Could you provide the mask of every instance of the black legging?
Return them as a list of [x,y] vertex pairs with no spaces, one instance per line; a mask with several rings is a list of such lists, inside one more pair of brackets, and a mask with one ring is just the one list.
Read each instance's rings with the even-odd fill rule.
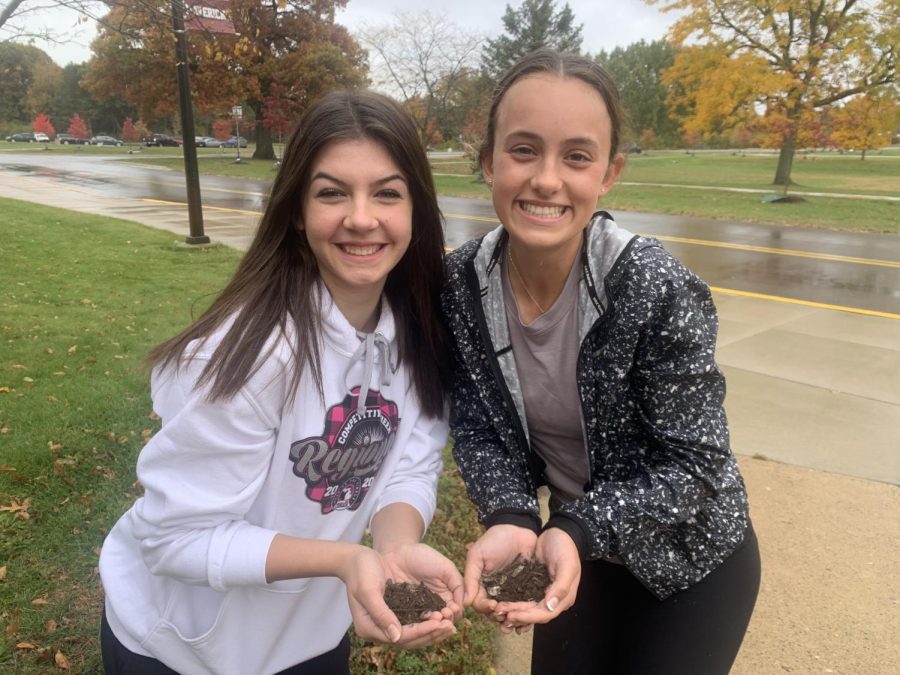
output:
[[603,561],[584,562],[575,605],[550,623],[535,626],[531,675],[723,675],[728,673],[738,652],[755,604],[760,580],[760,561],[757,541],[751,525],[740,547],[725,561],[697,584],[660,601],[623,566]]
[[[179,675],[176,671],[153,658],[134,653],[125,648],[115,636],[109,625],[104,611],[101,621],[101,641],[102,657],[105,675]],[[282,671],[277,675],[349,675],[350,640],[346,633],[336,648],[302,663]]]

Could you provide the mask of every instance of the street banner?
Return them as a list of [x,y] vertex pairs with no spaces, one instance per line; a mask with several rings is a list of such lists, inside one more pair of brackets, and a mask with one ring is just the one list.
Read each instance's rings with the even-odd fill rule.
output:
[[228,7],[228,0],[186,0],[185,5],[185,30],[200,30],[213,33],[236,34],[234,24],[227,16],[225,12]]

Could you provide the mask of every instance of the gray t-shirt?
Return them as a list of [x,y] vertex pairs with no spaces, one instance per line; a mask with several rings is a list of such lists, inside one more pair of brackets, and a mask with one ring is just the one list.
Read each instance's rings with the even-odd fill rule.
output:
[[578,285],[581,270],[580,259],[577,255],[562,292],[549,310],[527,325],[522,323],[513,291],[510,285],[508,263],[504,261],[503,288],[511,342],[523,396],[531,445],[546,462],[546,474],[552,495],[562,501],[571,501],[583,495],[583,487],[589,478],[588,461],[585,445],[576,376],[576,370],[579,345],[577,337],[579,324]]

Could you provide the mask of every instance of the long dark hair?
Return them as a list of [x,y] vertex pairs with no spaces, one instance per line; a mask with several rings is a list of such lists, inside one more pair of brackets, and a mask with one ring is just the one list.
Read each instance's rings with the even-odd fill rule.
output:
[[153,349],[147,358],[151,366],[178,365],[190,341],[204,340],[231,318],[235,319],[200,376],[200,385],[211,382],[210,399],[228,398],[236,394],[272,350],[262,353],[276,328],[284,335],[296,335],[292,345],[294,361],[290,392],[296,394],[304,368],[308,368],[321,396],[322,378],[319,344],[321,325],[314,289],[321,275],[303,229],[303,202],[310,183],[310,172],[319,153],[332,141],[365,138],[377,142],[388,152],[408,182],[413,205],[411,242],[404,256],[389,274],[383,289],[395,316],[401,360],[410,366],[414,388],[426,415],[442,415],[449,376],[449,362],[446,335],[438,319],[439,293],[445,281],[442,218],[427,157],[409,116],[390,98],[368,91],[344,91],[328,94],[311,106],[292,132],[265,211],[253,241],[230,282],[201,317],[181,333]]
[[581,55],[545,48],[541,48],[528,54],[511,66],[501,77],[493,92],[488,119],[485,139],[480,149],[479,159],[483,161],[492,153],[495,140],[496,121],[498,108],[507,91],[519,80],[530,75],[544,73],[558,76],[562,78],[576,78],[586,83],[598,92],[605,104],[611,121],[611,139],[609,159],[613,160],[619,151],[625,114],[618,89],[609,73],[598,63]]

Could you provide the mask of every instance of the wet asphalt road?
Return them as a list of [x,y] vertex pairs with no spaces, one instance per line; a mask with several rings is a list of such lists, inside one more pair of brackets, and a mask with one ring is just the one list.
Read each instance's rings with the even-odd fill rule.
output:
[[[658,237],[670,251],[714,288],[900,315],[900,236],[855,233],[732,222],[702,218],[618,211],[614,215],[621,226],[632,231]],[[33,176],[107,196],[111,200],[122,197],[184,203],[186,199],[182,174],[166,169],[92,155],[52,155],[3,152],[0,156],[0,170]],[[440,201],[446,220],[447,245],[454,247],[493,228],[498,224],[490,201],[444,197]],[[267,182],[237,178],[201,176],[203,204],[246,212],[261,212],[268,187]],[[51,194],[46,203],[53,205]],[[900,220],[900,203],[896,209]]]

